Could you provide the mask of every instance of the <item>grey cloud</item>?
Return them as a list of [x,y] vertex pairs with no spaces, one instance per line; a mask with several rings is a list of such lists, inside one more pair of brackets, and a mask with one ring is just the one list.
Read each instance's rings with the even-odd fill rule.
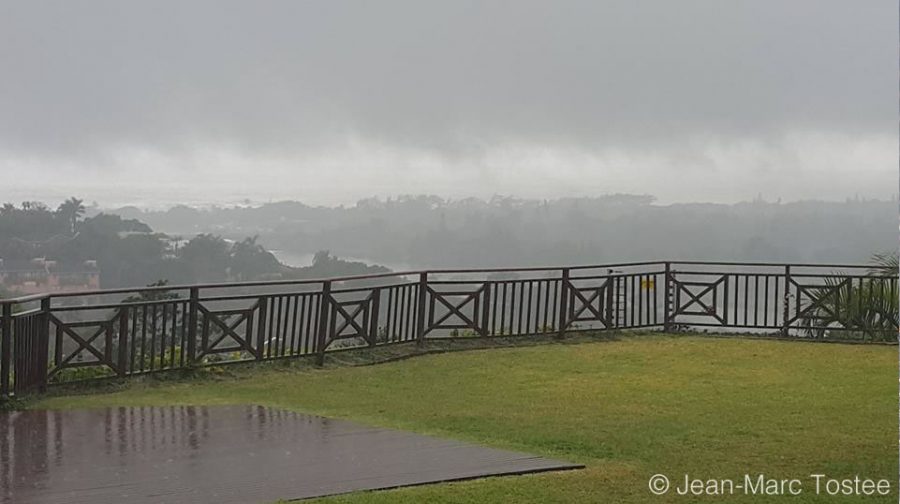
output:
[[[695,166],[710,165],[706,151],[683,146],[705,136],[755,142],[782,151],[785,136],[793,132],[832,134],[858,142],[896,134],[897,23],[895,3],[887,0],[848,1],[844,0],[514,1],[87,1],[0,1],[0,159],[59,159],[75,165],[108,164],[127,172],[129,165],[103,157],[112,149],[131,148],[157,151],[169,159],[186,159],[199,148],[224,146],[251,161],[255,155],[290,159],[340,150],[350,137],[387,148],[425,153],[457,166],[504,145],[542,146],[605,153],[611,149],[643,154],[659,152],[661,166],[696,159]],[[661,173],[655,168],[640,175],[651,178]]]

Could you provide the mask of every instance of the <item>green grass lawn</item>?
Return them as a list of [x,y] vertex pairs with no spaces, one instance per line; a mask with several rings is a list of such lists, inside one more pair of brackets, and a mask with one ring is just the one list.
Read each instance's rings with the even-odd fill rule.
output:
[[[521,503],[576,502],[640,503],[649,502],[896,502],[898,466],[897,347],[651,335],[605,341],[483,350],[424,356],[380,365],[313,370],[288,367],[259,369],[213,379],[171,383],[139,383],[117,392],[47,397],[28,407],[65,408],[123,405],[211,404],[257,403],[480,443],[584,463],[586,470],[498,478],[353,494],[321,500],[328,503],[511,502]],[[730,497],[652,496],[647,487],[648,477],[663,472],[675,481],[687,473],[697,478],[742,479],[745,473],[803,480],[803,494],[795,497],[734,496]],[[811,472],[843,478],[857,476],[891,480],[892,496],[860,498],[815,496]]]

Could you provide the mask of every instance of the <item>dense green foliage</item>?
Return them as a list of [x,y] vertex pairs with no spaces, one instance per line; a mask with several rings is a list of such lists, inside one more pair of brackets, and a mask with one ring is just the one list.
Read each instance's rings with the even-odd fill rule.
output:
[[[658,472],[676,478],[686,473],[702,478],[738,478],[747,473],[762,473],[775,478],[806,478],[815,471],[838,477],[897,478],[896,347],[648,335],[607,342],[532,346],[428,356],[377,366],[312,370],[284,365],[249,370],[204,381],[135,384],[113,393],[47,398],[31,406],[69,408],[132,405],[202,404],[263,404],[486,444],[585,463],[586,470],[517,477],[506,477],[341,496],[321,502],[364,503],[467,503],[502,502],[531,503],[601,503],[694,502],[698,500],[676,495],[655,497],[647,491],[647,478]],[[705,498],[701,502],[860,502],[856,498],[818,496],[806,491],[801,496]],[[865,502],[897,502],[896,487],[889,498],[866,497]]]
[[900,298],[896,281],[898,274],[898,253],[874,255],[869,273],[873,277],[856,279],[836,277],[825,278],[824,286],[809,293],[810,299],[804,308],[805,315],[802,320],[808,334],[816,338],[830,337],[831,328],[847,329],[840,337],[855,336],[865,340],[896,341],[900,306]]
[[294,278],[312,278],[388,271],[384,268],[339,260],[325,251],[320,252],[309,267],[293,268],[283,265],[253,237],[230,241],[213,233],[199,233],[187,240],[157,232],[139,220],[103,213],[80,219],[86,210],[80,199],[70,198],[55,211],[38,202],[25,202],[20,207],[7,203],[0,210],[0,256],[5,266],[26,265],[34,258],[46,258],[69,270],[78,270],[88,261],[96,261],[100,274],[101,287],[138,287],[164,279],[173,284]]

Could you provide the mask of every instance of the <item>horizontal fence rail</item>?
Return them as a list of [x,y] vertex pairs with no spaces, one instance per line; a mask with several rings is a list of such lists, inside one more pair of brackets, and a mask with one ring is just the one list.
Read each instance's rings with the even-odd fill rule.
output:
[[867,266],[798,264],[668,261],[591,266],[437,270],[404,272],[312,280],[164,286],[28,296],[0,301],[0,397],[7,398],[56,384],[227,363],[313,356],[320,365],[329,351],[406,343],[424,344],[429,339],[567,334],[576,331],[709,328],[722,333],[748,332],[800,339],[879,341],[897,341],[898,289],[896,272],[876,271]]

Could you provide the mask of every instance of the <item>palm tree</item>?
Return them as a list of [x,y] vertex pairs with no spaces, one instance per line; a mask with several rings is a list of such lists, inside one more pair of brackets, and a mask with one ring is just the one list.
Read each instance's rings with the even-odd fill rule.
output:
[[844,277],[838,276],[826,278],[825,284],[820,288],[809,291],[809,301],[801,308],[804,313],[801,323],[810,337],[825,338],[832,329],[842,329],[856,334],[864,339],[876,340],[891,340],[897,337],[900,299],[898,295],[898,257],[896,253],[873,255],[867,277]]
[[70,228],[70,232],[74,234],[77,221],[80,216],[84,214],[85,208],[83,204],[83,200],[73,197],[71,197],[63,202],[58,208],[57,212],[67,220]]
[[870,261],[871,265],[869,269],[869,274],[877,276],[897,276],[900,269],[900,256],[897,251],[890,253],[881,253],[873,255]]

